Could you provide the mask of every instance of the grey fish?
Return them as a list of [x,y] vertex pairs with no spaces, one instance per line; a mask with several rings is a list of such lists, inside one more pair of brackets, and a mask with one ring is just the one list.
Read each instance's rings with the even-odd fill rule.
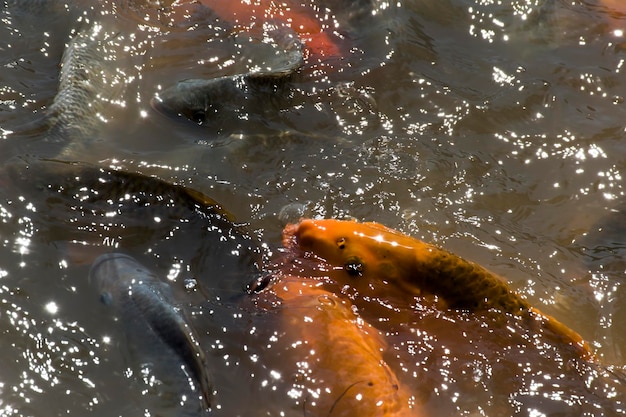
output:
[[68,40],[61,58],[57,93],[52,101],[39,118],[14,130],[14,134],[21,137],[12,154],[36,153],[50,157],[65,157],[75,154],[75,149],[85,147],[98,138],[99,132],[106,122],[106,108],[116,99],[120,97],[125,86],[116,70],[116,64],[120,40],[123,36],[115,32],[110,26],[106,29],[92,17],[97,15],[97,10],[81,10],[77,4],[66,5],[50,0],[28,0],[24,2],[10,2],[9,6],[21,12],[30,14],[32,19],[61,18],[75,23],[74,27],[67,32]]
[[[199,344],[198,338],[181,310],[176,307],[174,298],[170,287],[153,273],[130,256],[119,253],[109,253],[101,256],[95,260],[89,273],[89,279],[97,284],[103,301],[114,308],[119,315],[128,336],[129,348],[135,350],[134,355],[137,361],[153,363],[155,367],[163,371],[164,375],[156,375],[160,380],[169,384],[177,394],[176,403],[185,403],[180,413],[184,415],[197,415],[200,411],[197,402],[186,403],[185,396],[199,399],[203,409],[208,410],[211,404],[212,386],[208,373],[206,357]],[[182,372],[182,367],[186,368],[186,372]]]
[[301,42],[297,35],[290,27],[279,23],[275,25],[271,23],[264,27],[263,39],[269,39],[276,48],[275,55],[283,63],[257,71],[209,79],[189,79],[181,81],[159,93],[151,102],[154,109],[166,115],[181,116],[200,124],[222,117],[238,117],[266,106],[268,99],[268,94],[272,94],[302,66],[304,61]]

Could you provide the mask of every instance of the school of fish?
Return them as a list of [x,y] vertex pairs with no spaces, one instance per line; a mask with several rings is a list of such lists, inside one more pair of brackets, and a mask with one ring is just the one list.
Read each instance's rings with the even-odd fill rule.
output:
[[[300,364],[307,363],[305,368],[286,363],[286,370],[300,376],[298,387],[318,395],[305,403],[304,416],[366,416],[397,417],[426,415],[410,386],[400,379],[397,370],[384,359],[388,347],[383,330],[367,319],[379,313],[367,300],[375,297],[404,305],[423,303],[443,311],[463,311],[477,316],[489,311],[521,318],[530,330],[575,353],[583,361],[597,361],[589,344],[574,330],[532,306],[525,298],[511,289],[505,280],[482,267],[437,247],[376,223],[328,219],[305,219],[284,227],[283,245],[289,258],[283,268],[270,270],[272,282],[247,296],[253,298],[278,297],[275,326],[304,345],[294,350]],[[103,254],[94,261],[89,275],[103,301],[120,319],[127,337],[127,349],[132,350],[136,363],[148,362],[156,364],[153,370],[166,384],[180,407],[175,415],[196,416],[211,410],[213,387],[221,382],[211,379],[205,351],[193,326],[165,280],[129,254],[118,252]],[[233,25],[235,31],[261,27],[259,36],[279,50],[284,63],[264,70],[205,80],[180,80],[156,95],[151,104],[160,112],[183,116],[199,124],[208,123],[214,114],[233,111],[255,99],[265,83],[276,85],[286,82],[308,61],[317,62],[343,54],[340,39],[314,19],[310,10],[300,4],[279,4],[272,1],[253,2],[220,0],[199,2]],[[195,190],[138,174],[59,162],[34,162],[19,166],[9,175],[25,178],[32,166],[39,170],[56,163],[55,173],[69,171],[57,194],[73,194],[67,182],[77,182],[76,189],[94,189],[93,195],[67,198],[88,207],[84,212],[95,212],[103,194],[111,201],[133,200],[138,208],[162,204],[155,201],[170,198],[163,212],[174,218],[204,217],[205,222],[229,236],[221,240],[238,239],[247,254],[242,264],[251,278],[262,274],[267,262],[258,243],[215,201]],[[90,27],[79,30],[68,45],[63,59],[58,92],[45,121],[50,143],[61,143],[57,155],[68,156],[76,143],[97,131],[97,97],[104,88],[96,83],[109,38]],[[293,268],[293,260],[300,260],[322,266],[324,279],[314,278]],[[94,107],[86,108],[84,102],[94,103]],[[400,315],[399,320],[408,320],[408,316]]]

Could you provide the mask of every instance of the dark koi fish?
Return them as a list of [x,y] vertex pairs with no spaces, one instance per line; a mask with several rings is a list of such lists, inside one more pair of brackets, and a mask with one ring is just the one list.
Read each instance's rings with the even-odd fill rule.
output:
[[150,363],[156,371],[161,370],[162,374],[155,375],[172,392],[177,393],[175,401],[184,407],[183,414],[192,415],[200,408],[193,398],[199,399],[202,409],[209,409],[211,404],[212,387],[207,368],[206,358],[198,342],[198,338],[181,310],[177,307],[169,286],[132,257],[118,253],[101,255],[93,264],[88,277],[97,284],[103,302],[113,307],[119,316],[127,334],[128,343],[134,360],[143,363]]

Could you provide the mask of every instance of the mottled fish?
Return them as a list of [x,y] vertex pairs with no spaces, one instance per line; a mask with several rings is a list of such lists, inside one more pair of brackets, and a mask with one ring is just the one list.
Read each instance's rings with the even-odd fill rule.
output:
[[306,219],[297,224],[289,225],[284,230],[284,245],[314,254],[336,268],[333,277],[354,287],[359,291],[367,293],[373,290],[382,293],[392,291],[413,296],[435,295],[443,302],[444,307],[472,312],[485,311],[491,309],[525,318],[531,326],[539,325],[553,333],[556,338],[565,344],[573,347],[583,358],[592,359],[593,355],[588,345],[579,334],[553,318],[542,313],[509,287],[505,281],[481,266],[463,259],[449,252],[406,235],[377,223],[364,223],[328,219],[314,220]]
[[[9,7],[13,6],[32,14],[32,18],[46,19],[51,15],[57,18],[62,17],[71,20],[78,16],[74,26],[68,33],[69,37],[61,60],[57,93],[51,103],[43,112],[43,117],[19,128],[14,134],[27,137],[16,146],[19,153],[36,153],[50,157],[65,157],[75,154],[77,149],[87,146],[97,139],[99,132],[107,121],[106,110],[110,104],[121,96],[124,86],[116,69],[117,57],[121,35],[112,28],[106,28],[92,17],[97,15],[94,10],[81,10],[78,4],[64,5],[60,2],[49,0],[28,0],[24,2],[10,2]],[[34,145],[28,136],[35,138]]]

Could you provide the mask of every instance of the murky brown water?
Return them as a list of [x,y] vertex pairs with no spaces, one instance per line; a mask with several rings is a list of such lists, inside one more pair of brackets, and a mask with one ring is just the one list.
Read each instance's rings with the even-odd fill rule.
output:
[[[181,80],[244,73],[262,54],[244,33],[233,34],[232,24],[196,4],[161,9],[149,2],[92,2],[85,0],[63,6],[63,2],[3,2],[0,30],[0,162],[19,166],[46,157],[117,167],[190,186],[214,198],[274,251],[280,246],[280,209],[291,203],[305,203],[309,216],[348,217],[378,222],[439,245],[501,274],[535,305],[581,333],[592,344],[604,366],[581,364],[550,347],[541,350],[528,338],[497,328],[497,319],[442,316],[427,310],[403,333],[388,335],[389,359],[429,415],[601,416],[623,414],[626,389],[619,376],[626,361],[625,217],[623,213],[626,160],[624,79],[626,7],[614,1],[518,1],[420,0],[395,2],[332,0],[315,2],[320,20],[336,26],[335,40],[346,54],[322,64],[312,60],[288,83],[288,93],[258,105],[245,121],[224,117],[201,126],[154,112],[149,103],[157,92]],[[309,416],[291,387],[288,363],[294,353],[267,316],[242,307],[237,291],[250,276],[229,258],[232,241],[220,246],[203,220],[140,222],[131,209],[120,210],[112,227],[95,206],[78,206],[79,196],[57,197],[46,185],[63,186],[63,176],[43,167],[23,176],[0,175],[0,349],[3,359],[0,381],[0,415],[138,415],[148,408],[153,415],[171,415],[171,410],[160,410],[150,387],[131,375],[121,328],[87,280],[89,262],[98,253],[122,249],[170,278],[177,294],[184,299],[209,355],[217,394],[213,415]],[[84,26],[100,25],[110,42],[110,58],[102,68],[108,85],[100,95],[100,120],[81,142],[61,148],[43,140],[47,133],[35,130],[20,135],[45,115],[57,92],[59,65],[66,42]],[[184,282],[196,277],[204,291],[185,291]]]

